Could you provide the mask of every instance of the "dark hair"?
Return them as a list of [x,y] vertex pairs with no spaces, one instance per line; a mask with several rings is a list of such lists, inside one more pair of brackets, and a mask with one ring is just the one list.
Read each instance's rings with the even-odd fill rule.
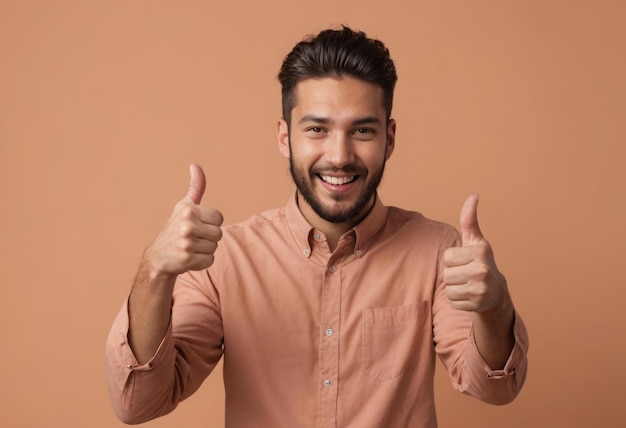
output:
[[391,114],[393,99],[393,93],[397,77],[395,67],[388,50],[380,40],[368,38],[364,32],[357,32],[344,25],[341,29],[327,29],[314,36],[309,36],[297,44],[284,59],[278,77],[282,87],[282,103],[283,117],[289,125],[291,112],[295,104],[295,88],[298,82],[304,79],[330,77],[339,78],[346,75],[375,84],[383,89],[383,101],[388,121]]

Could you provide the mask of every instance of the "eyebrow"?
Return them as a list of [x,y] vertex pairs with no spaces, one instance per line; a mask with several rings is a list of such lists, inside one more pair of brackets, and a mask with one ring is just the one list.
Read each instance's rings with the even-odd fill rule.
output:
[[363,117],[365,118],[358,119],[353,122],[353,125],[357,125],[374,124],[382,124],[380,120],[376,117]]
[[304,116],[297,122],[300,124],[307,122],[311,122],[323,124],[329,123],[330,121],[328,118],[316,116],[311,114],[309,114]]
[[[329,118],[317,116],[312,114],[309,114],[302,117],[297,123],[300,124],[307,122],[312,122],[322,124],[327,124],[331,122]],[[367,116],[369,117],[364,117],[356,120],[351,123],[355,126],[361,125],[370,124],[381,124],[381,121],[377,117],[371,116]]]

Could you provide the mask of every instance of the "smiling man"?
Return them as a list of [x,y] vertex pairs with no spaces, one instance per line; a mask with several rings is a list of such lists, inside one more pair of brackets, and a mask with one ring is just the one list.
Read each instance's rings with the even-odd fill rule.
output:
[[376,190],[382,178],[385,162],[393,152],[395,137],[395,121],[387,118],[383,100],[384,96],[382,88],[372,83],[348,76],[335,77],[309,78],[298,83],[294,92],[295,103],[290,114],[291,127],[284,118],[279,121],[278,137],[281,153],[290,160],[291,173],[298,189],[299,208],[312,225],[324,231],[332,251],[335,247],[340,236],[359,222],[373,206],[376,196]]
[[146,249],[134,285],[111,330],[107,345],[107,379],[113,407],[119,418],[128,423],[139,423],[166,414],[192,394],[223,356],[227,427],[409,427],[436,428],[433,380],[436,356],[442,360],[456,389],[492,404],[506,404],[517,396],[526,378],[528,333],[512,303],[504,276],[498,271],[491,247],[479,229],[477,215],[478,196],[469,196],[460,212],[460,234],[451,226],[428,219],[418,213],[384,205],[376,193],[387,161],[394,152],[396,124],[391,115],[397,71],[383,43],[345,27],[324,31],[297,44],[285,58],[279,76],[282,87],[283,115],[278,124],[278,149],[288,159],[296,190],[285,206],[256,215],[242,223],[223,227],[220,212],[200,204],[206,186],[203,170],[191,164],[189,189],[154,242]]

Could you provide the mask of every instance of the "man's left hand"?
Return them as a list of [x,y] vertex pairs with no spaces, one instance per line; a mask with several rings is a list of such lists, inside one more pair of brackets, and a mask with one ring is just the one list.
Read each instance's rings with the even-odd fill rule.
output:
[[510,304],[510,298],[505,277],[500,273],[496,266],[492,249],[479,228],[477,216],[478,195],[471,195],[466,200],[462,208],[460,216],[461,238],[461,246],[448,248],[444,253],[443,258],[444,269],[443,276],[447,296],[455,309],[480,313],[498,312],[507,309]]

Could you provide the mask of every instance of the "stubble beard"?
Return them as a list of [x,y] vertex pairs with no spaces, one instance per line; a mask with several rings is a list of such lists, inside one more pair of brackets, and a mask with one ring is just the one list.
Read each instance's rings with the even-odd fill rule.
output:
[[[367,204],[372,200],[382,179],[386,162],[384,159],[380,168],[373,173],[370,181],[355,203],[341,208],[325,206],[315,193],[312,185],[321,171],[310,169],[307,177],[299,170],[294,161],[293,156],[289,157],[291,175],[298,190],[306,202],[314,211],[319,217],[331,223],[339,224],[351,222],[363,213]],[[358,168],[348,166],[339,170],[335,169],[333,172],[359,173]],[[341,198],[337,198],[337,202],[341,202]],[[365,179],[362,175],[358,179]],[[326,168],[326,173],[330,170]]]

